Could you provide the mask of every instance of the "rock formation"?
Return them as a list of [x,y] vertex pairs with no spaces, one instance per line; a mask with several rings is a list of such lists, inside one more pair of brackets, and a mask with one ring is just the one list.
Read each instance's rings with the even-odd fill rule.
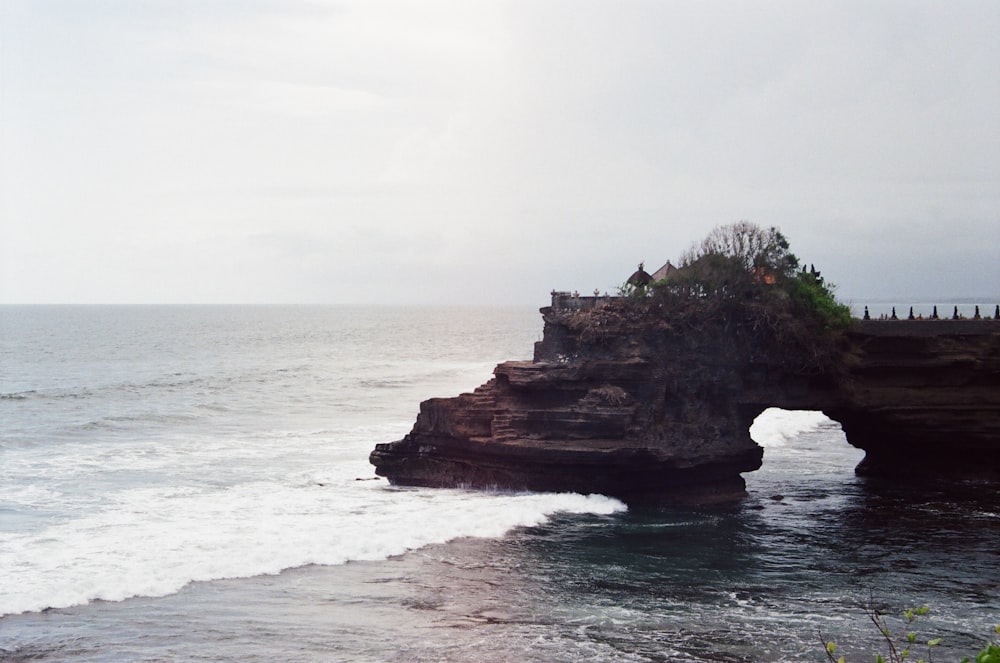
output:
[[827,415],[841,423],[849,442],[867,453],[856,470],[859,474],[908,477],[923,476],[1000,479],[1000,323],[989,320],[939,320],[931,321],[874,321],[854,324],[848,335],[850,342],[850,371],[839,380],[834,400],[820,405]]
[[495,367],[494,378],[468,395],[422,402],[414,429],[400,441],[377,445],[370,458],[378,473],[396,484],[449,487],[465,486],[609,494],[633,503],[646,500],[707,501],[732,499],[745,493],[741,473],[759,468],[763,452],[747,432],[755,417],[767,407],[821,410],[842,424],[849,442],[867,452],[857,471],[872,474],[982,476],[1000,478],[1000,323],[991,321],[854,321],[846,331],[823,335],[784,334],[764,316],[737,320],[668,314],[656,315],[614,298],[582,298],[584,305],[568,306],[565,296],[554,293],[553,306],[542,309],[545,327],[532,362],[506,362]]

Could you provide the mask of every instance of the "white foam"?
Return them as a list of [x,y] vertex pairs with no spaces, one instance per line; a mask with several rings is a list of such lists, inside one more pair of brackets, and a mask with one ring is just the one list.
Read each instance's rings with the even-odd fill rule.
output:
[[[501,537],[515,527],[540,525],[556,512],[610,515],[626,508],[620,501],[598,495],[560,494],[502,494],[471,491],[391,488],[383,481],[356,481],[374,475],[366,457],[373,441],[397,439],[409,428],[409,421],[372,427],[320,425],[308,432],[275,431],[254,433],[252,438],[220,437],[134,440],[123,446],[113,442],[70,443],[50,449],[26,450],[0,468],[0,502],[12,506],[19,521],[0,533],[0,615],[77,605],[97,599],[117,601],[136,595],[159,596],[173,593],[193,581],[261,575],[310,564],[336,565],[352,560],[376,560],[462,537]],[[757,419],[751,432],[762,445],[779,445],[795,434],[829,422],[821,413],[768,410]],[[21,506],[45,509],[46,513],[18,510]]]
[[764,447],[775,447],[785,445],[788,440],[803,432],[834,424],[826,415],[818,411],[801,411],[785,410],[777,408],[768,408],[757,417],[750,429],[750,435],[753,440]]
[[99,511],[27,533],[0,534],[0,567],[6,572],[0,591],[0,615],[82,604],[95,599],[115,601],[138,595],[159,596],[175,592],[189,582],[277,573],[281,570],[310,564],[340,564],[350,560],[378,560],[427,545],[464,537],[500,537],[515,527],[539,525],[555,512],[608,514],[623,510],[625,505],[608,497],[570,494],[495,494],[448,490],[402,490],[389,488],[383,481],[356,481],[353,475],[366,465],[362,462],[337,465],[324,472],[291,472],[275,480],[254,481],[222,487],[168,485],[119,491],[114,503]]

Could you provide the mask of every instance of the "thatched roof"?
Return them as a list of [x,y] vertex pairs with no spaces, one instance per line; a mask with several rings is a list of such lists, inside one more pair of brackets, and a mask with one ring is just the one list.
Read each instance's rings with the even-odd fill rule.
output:
[[646,272],[642,263],[640,263],[638,269],[628,278],[627,283],[634,286],[644,286],[653,281],[653,277]]
[[652,278],[654,281],[658,281],[662,280],[672,273],[678,271],[678,268],[676,267],[668,260],[663,266],[652,274]]

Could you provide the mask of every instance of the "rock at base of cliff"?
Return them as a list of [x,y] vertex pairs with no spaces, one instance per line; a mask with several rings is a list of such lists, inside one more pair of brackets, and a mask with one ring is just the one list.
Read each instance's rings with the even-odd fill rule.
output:
[[757,469],[761,465],[762,449],[757,446],[742,453],[700,464],[681,463],[657,457],[651,450],[642,448],[614,448],[600,451],[569,449],[564,445],[532,445],[500,444],[486,440],[460,440],[412,434],[397,442],[377,445],[370,458],[378,473],[397,485],[436,487],[458,487],[518,491],[597,493],[621,499],[631,505],[656,503],[685,504],[703,504],[733,501],[746,496],[745,483],[740,473]]

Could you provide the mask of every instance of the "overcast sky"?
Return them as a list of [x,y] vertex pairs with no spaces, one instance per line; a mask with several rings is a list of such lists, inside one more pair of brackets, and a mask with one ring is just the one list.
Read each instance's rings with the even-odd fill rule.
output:
[[546,303],[550,289],[613,291],[643,260],[653,270],[720,225],[744,219],[783,230],[798,257],[822,270],[844,299],[971,296],[1000,299],[1000,2],[644,1],[365,1],[0,0],[0,303]]

